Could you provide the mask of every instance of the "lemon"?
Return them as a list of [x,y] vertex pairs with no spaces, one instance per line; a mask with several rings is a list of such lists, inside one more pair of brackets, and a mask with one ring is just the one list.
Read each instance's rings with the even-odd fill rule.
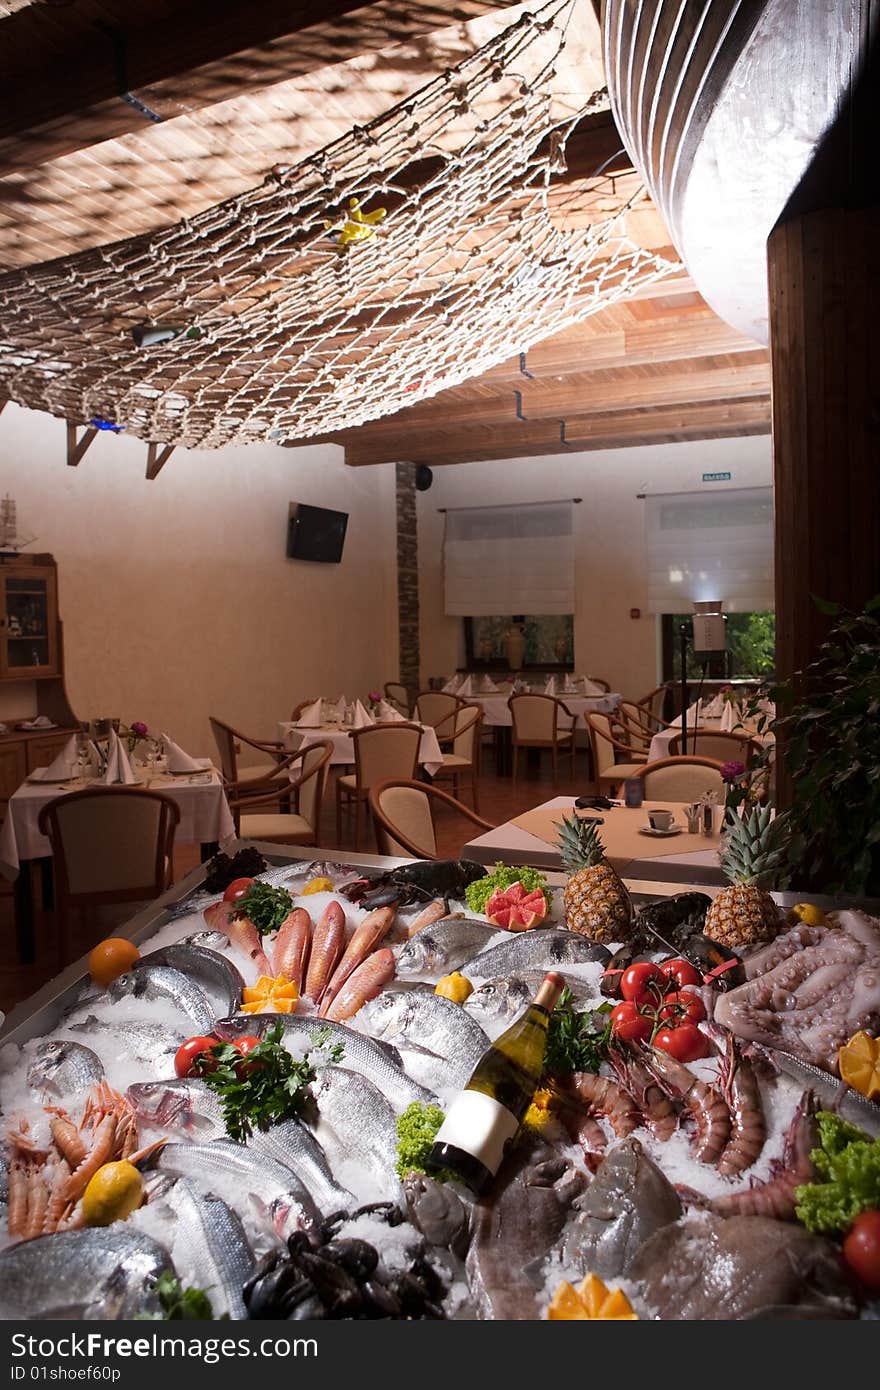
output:
[[862,1095],[872,1100],[880,1098],[880,1040],[873,1038],[866,1032],[860,1030],[839,1050],[838,1057],[840,1075],[847,1084]]
[[435,987],[435,994],[441,997],[446,998],[457,1004],[462,1004],[473,992],[473,986],[469,979],[458,972],[454,972],[442,978]]
[[117,1220],[125,1219],[141,1205],[143,1194],[143,1182],[140,1172],[131,1164],[125,1161],[109,1162],[99,1168],[87,1185],[83,1198],[83,1218],[86,1226],[106,1226]]
[[825,913],[818,907],[810,903],[798,903],[791,908],[789,914],[790,919],[797,920],[811,927],[822,926],[826,921]]
[[308,882],[302,891],[301,896],[324,892],[332,892],[334,887],[333,883],[326,877],[316,877]]

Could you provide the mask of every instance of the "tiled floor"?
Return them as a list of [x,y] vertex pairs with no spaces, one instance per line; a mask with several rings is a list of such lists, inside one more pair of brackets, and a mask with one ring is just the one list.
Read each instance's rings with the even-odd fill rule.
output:
[[[587,775],[585,756],[580,751],[577,764],[580,775],[574,781],[568,776],[569,760],[563,762],[558,791],[554,788],[547,760],[538,768],[521,770],[515,791],[509,777],[496,776],[492,757],[488,755],[480,784],[480,813],[485,820],[497,825],[557,794],[581,795],[595,790]],[[7,1010],[15,1003],[31,994],[60,969],[53,914],[37,910],[36,916],[37,957],[33,965],[18,964],[14,941],[13,899],[7,885],[0,879],[0,938],[4,942],[0,978],[0,1009]],[[479,832],[469,821],[444,810],[437,819],[438,848],[441,853],[455,858],[465,843]],[[335,849],[335,783],[332,778],[328,784],[322,818],[321,846]],[[198,863],[198,846],[182,845],[175,852],[175,875],[180,878]],[[83,921],[75,931],[74,943],[77,954],[85,951],[108,931],[96,931]],[[371,829],[360,848],[366,852],[376,852]],[[354,848],[349,840],[344,840],[341,848]],[[120,908],[120,920],[131,914]]]

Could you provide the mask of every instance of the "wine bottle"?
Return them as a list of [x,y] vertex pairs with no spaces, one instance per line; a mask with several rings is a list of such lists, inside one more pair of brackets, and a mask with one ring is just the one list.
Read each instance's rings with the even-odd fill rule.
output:
[[532,1099],[543,1068],[549,1017],[565,985],[563,977],[556,973],[548,973],[526,1012],[501,1034],[481,1058],[464,1090],[454,1099],[437,1134],[428,1159],[429,1168],[453,1170],[476,1194],[484,1190],[494,1177]]

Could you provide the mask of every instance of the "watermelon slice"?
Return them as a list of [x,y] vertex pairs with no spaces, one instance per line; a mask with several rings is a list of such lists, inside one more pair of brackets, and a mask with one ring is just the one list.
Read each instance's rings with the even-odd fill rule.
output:
[[490,923],[506,930],[515,931],[524,931],[534,927],[547,916],[546,899],[542,890],[536,889],[529,892],[519,880],[506,889],[496,889],[489,898],[485,910],[487,918]]

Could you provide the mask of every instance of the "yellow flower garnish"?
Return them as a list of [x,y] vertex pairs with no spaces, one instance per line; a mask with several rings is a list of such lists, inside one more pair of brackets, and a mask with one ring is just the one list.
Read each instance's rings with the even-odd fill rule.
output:
[[349,201],[349,210],[341,226],[325,221],[325,227],[329,230],[341,249],[367,240],[375,234],[377,227],[386,217],[387,210],[381,207],[369,212],[363,212],[358,199],[352,197]]
[[610,1290],[599,1277],[589,1273],[576,1288],[567,1281],[563,1281],[558,1288],[548,1308],[547,1320],[639,1320],[626,1295],[619,1289]]
[[294,1012],[298,998],[298,989],[295,983],[281,975],[277,977],[260,976],[255,985],[245,987],[243,991],[241,1011],[249,1014],[266,1013],[280,1013],[289,1014]]
[[554,1100],[553,1093],[546,1089],[540,1089],[535,1092],[532,1101],[523,1119],[523,1123],[526,1127],[538,1130],[542,1130],[554,1121]]

